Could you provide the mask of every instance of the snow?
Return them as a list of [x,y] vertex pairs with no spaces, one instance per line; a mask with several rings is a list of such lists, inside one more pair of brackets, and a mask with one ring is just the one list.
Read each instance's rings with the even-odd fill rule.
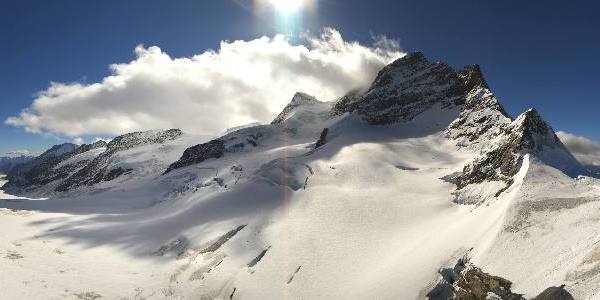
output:
[[593,295],[597,295],[600,282],[600,260],[597,254],[600,243],[600,228],[596,225],[600,217],[600,195],[597,190],[600,185],[599,179],[585,177],[573,179],[533,158],[529,158],[530,164],[522,186],[513,199],[501,232],[488,250],[475,260],[490,272],[511,279],[515,284],[515,290],[530,296],[534,296],[545,287],[564,284],[576,299],[594,299]]
[[[187,147],[207,139],[188,135],[162,144],[144,145],[116,153],[112,163],[134,169],[132,174],[48,200],[19,199],[2,193],[0,221],[4,229],[0,239],[0,267],[7,276],[0,277],[0,287],[8,298],[50,298],[100,295],[105,298],[228,298],[233,293],[235,299],[318,299],[337,298],[370,299],[422,298],[437,280],[439,267],[449,265],[472,248],[473,261],[485,271],[514,281],[514,290],[532,296],[551,285],[564,284],[579,298],[592,298],[600,281],[598,252],[600,241],[598,192],[600,183],[591,177],[571,178],[527,155],[512,186],[497,199],[491,195],[498,187],[494,182],[472,187],[468,196],[483,199],[476,205],[457,204],[455,186],[442,178],[456,172],[478,155],[477,151],[460,147],[442,131],[458,113],[438,108],[417,117],[414,122],[374,127],[351,114],[332,120],[301,125],[293,137],[274,131],[258,147],[160,175]],[[201,251],[226,233],[247,224],[213,252]],[[331,127],[327,143],[315,151],[310,147],[323,127]],[[524,204],[537,201],[541,204],[523,212]],[[577,198],[576,203],[563,206],[560,201]],[[84,155],[95,156],[103,150],[98,149]]]
[[[571,177],[564,174],[564,148],[546,149],[536,155],[525,154],[510,187],[499,194],[506,182],[487,181],[469,185],[459,191],[450,179],[499,140],[500,130],[481,133],[478,128],[470,128],[466,134],[480,139],[474,147],[464,147],[468,139],[454,139],[447,127],[463,116],[473,127],[483,115],[491,115],[488,123],[509,127],[510,120],[493,107],[498,103],[489,90],[480,89],[470,97],[483,99],[490,104],[465,116],[458,107],[434,103],[426,111],[400,123],[372,126],[355,112],[331,117],[331,105],[300,93],[273,125],[249,125],[227,133],[221,138],[228,149],[221,158],[213,158],[163,174],[189,147],[207,142],[213,138],[173,132],[173,138],[160,139],[162,132],[138,133],[130,136],[106,161],[107,169],[120,167],[130,171],[110,181],[78,187],[64,193],[51,192],[57,181],[37,191],[48,198],[19,197],[0,192],[0,289],[6,299],[86,298],[131,299],[422,299],[437,282],[440,268],[452,265],[467,252],[474,263],[484,271],[513,281],[513,291],[533,297],[549,286],[564,284],[577,299],[593,299],[600,296],[600,179],[585,176]],[[103,147],[71,157],[58,166],[75,165],[106,153]],[[324,128],[328,128],[326,143],[318,148],[313,147]],[[253,143],[235,146],[253,136]]]
[[53,168],[58,169],[67,165],[76,165],[76,164],[87,160],[91,160],[93,159],[102,153],[106,151],[106,147],[101,147],[79,154],[78,154],[64,161],[63,161]]

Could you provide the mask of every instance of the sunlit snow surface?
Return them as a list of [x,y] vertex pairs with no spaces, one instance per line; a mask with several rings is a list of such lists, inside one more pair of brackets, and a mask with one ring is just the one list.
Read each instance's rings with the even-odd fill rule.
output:
[[[485,190],[498,190],[494,183],[477,187],[485,200],[475,206],[455,204],[455,186],[441,178],[458,171],[478,153],[458,147],[441,132],[458,114],[434,108],[407,125],[371,126],[352,115],[333,120],[317,119],[301,126],[291,135],[275,129],[256,147],[161,175],[168,165],[179,158],[186,147],[208,140],[188,135],[165,144],[139,147],[119,153],[118,162],[135,170],[132,174],[55,198],[31,201],[0,193],[0,289],[5,299],[40,299],[102,296],[107,299],[202,299],[421,299],[437,281],[439,267],[451,265],[470,248],[474,263],[487,272],[514,281],[514,292],[534,296],[548,286],[564,284],[577,299],[599,297],[600,273],[600,183],[587,177],[575,179],[526,156],[511,188],[496,199]],[[329,127],[328,143],[313,152],[312,145],[323,127]]]

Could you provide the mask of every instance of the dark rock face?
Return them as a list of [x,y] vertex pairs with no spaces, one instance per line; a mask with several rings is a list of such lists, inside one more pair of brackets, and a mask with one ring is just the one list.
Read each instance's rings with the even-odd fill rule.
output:
[[565,285],[563,285],[559,287],[552,287],[548,288],[539,295],[532,299],[534,300],[574,300],[574,298],[568,291],[564,289]]
[[216,159],[220,158],[228,153],[244,152],[251,151],[255,148],[260,146],[263,140],[268,137],[276,130],[285,130],[285,128],[275,127],[271,125],[259,125],[256,126],[240,129],[230,133],[220,138],[202,144],[196,145],[185,150],[181,158],[177,161],[171,164],[163,174],[167,174],[174,170],[203,162],[211,158]]
[[327,141],[328,128],[324,128],[320,135],[320,136],[315,145],[315,149],[320,147],[324,145]]
[[516,120],[517,131],[522,134],[517,135],[517,142],[519,146],[518,150],[523,150],[535,152],[542,151],[542,146],[547,146],[552,148],[564,146],[553,130],[542,118],[536,110],[530,109]]
[[[481,269],[470,263],[468,257],[464,257],[459,259],[455,266],[450,268],[444,268],[439,271],[441,277],[439,283],[425,296],[429,299],[434,300],[476,300],[491,299],[514,300],[522,300],[526,299],[523,295],[512,292],[511,289],[512,284],[509,280],[483,272]],[[560,287],[551,287],[545,290],[532,300],[572,300],[573,298],[569,292],[565,290],[564,285]]]
[[164,174],[171,172],[173,170],[184,167],[199,163],[211,158],[219,158],[224,155],[226,150],[224,141],[217,139],[211,141],[207,143],[197,145],[189,148],[185,150],[181,158],[176,162],[170,165]]
[[184,133],[178,129],[170,129],[165,131],[157,131],[135,132],[122,135],[115,138],[107,144],[107,152],[113,152],[125,150],[135,147],[150,144],[161,144],[167,141],[173,140],[181,136]]
[[30,156],[21,156],[17,157],[0,157],[0,173],[2,173],[6,174],[10,172],[16,167],[19,165],[25,164],[33,160],[36,157]]
[[92,150],[100,148],[106,148],[108,144],[104,141],[100,140],[91,144],[83,144],[72,153],[72,156],[84,153],[89,151]]
[[444,63],[430,63],[421,52],[416,52],[407,55],[397,60],[380,71],[369,89],[363,94],[351,93],[340,99],[335,105],[332,111],[333,115],[356,111],[367,121],[372,124],[386,124],[410,120],[439,103],[444,107],[460,105],[464,102],[466,87],[463,81],[455,71],[448,65]]
[[71,157],[77,146],[70,143],[66,143],[64,144],[56,145],[39,156],[25,164],[18,165],[9,172],[7,178],[9,182],[5,185],[5,189],[18,192],[31,187],[44,185],[59,179],[64,178],[69,174],[64,170],[54,168],[62,161]]
[[462,273],[459,279],[455,284],[457,288],[453,297],[453,299],[471,299],[475,300],[480,299],[486,299],[489,293],[493,293],[501,299],[512,300],[516,300],[525,299],[522,295],[514,293],[511,290],[512,283],[506,279],[488,274],[476,267],[472,267]]
[[472,65],[468,65],[458,72],[458,76],[463,82],[464,86],[467,91],[471,90],[476,87],[489,88],[484,78],[483,74],[479,65],[474,64]]
[[98,182],[101,181],[109,181],[113,180],[122,175],[132,171],[132,169],[125,169],[121,167],[117,167],[113,169],[112,169],[106,173],[103,177],[99,178]]

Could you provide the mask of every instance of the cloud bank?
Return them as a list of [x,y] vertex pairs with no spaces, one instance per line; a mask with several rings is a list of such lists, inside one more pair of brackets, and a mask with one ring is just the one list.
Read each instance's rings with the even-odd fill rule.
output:
[[313,95],[322,100],[333,100],[351,89],[367,86],[383,66],[403,55],[396,41],[380,36],[370,47],[344,40],[338,31],[327,27],[319,36],[307,35],[303,37],[303,44],[294,45],[285,36],[263,37],[249,41],[222,41],[218,51],[207,51],[191,57],[173,58],[159,48],[139,46],[135,49],[136,59],[130,62],[110,65],[111,75],[94,84],[52,82],[48,88],[37,95],[32,104],[18,115],[7,119],[6,124],[24,128],[27,132],[58,135],[74,138],[85,135],[116,135],[138,130],[169,128],[179,128],[189,132],[212,135],[231,127],[254,122],[269,122],[291,99],[295,92],[302,91]]
[[589,165],[600,166],[600,143],[595,142],[589,139],[584,137],[578,136],[565,132],[560,131],[556,133],[558,136],[565,145],[581,163],[585,165]]
[[18,149],[12,151],[6,152],[6,156],[8,157],[12,157],[31,156],[36,156],[39,154],[37,153],[27,149]]

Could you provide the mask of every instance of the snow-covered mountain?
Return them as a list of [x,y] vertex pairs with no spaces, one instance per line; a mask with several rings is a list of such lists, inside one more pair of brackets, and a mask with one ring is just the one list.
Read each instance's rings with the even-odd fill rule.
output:
[[34,157],[32,156],[28,156],[22,155],[24,156],[4,157],[0,157],[0,173],[8,173],[18,165],[20,165],[28,162],[34,159]]
[[77,149],[76,144],[66,143],[64,144],[56,145],[46,151],[37,157],[24,164],[21,164],[12,169],[8,174],[9,183],[5,188],[14,192],[37,187],[42,186],[66,176],[60,171],[54,169],[54,166],[64,159],[69,156],[69,154]]
[[106,143],[79,146],[60,145],[8,173],[6,190],[21,196],[48,198],[34,201],[0,193],[0,222],[11,227],[1,239],[7,259],[0,259],[0,267],[13,276],[0,278],[9,298],[74,296],[82,298],[301,299],[522,299],[539,295],[539,299],[592,299],[600,297],[600,180],[587,173],[536,110],[528,110],[515,119],[508,115],[492,92],[477,64],[457,71],[445,63],[428,61],[422,53],[412,53],[383,68],[368,89],[353,91],[335,101],[325,102],[299,92],[270,124],[245,126],[218,137],[193,136],[176,129],[130,133]]

